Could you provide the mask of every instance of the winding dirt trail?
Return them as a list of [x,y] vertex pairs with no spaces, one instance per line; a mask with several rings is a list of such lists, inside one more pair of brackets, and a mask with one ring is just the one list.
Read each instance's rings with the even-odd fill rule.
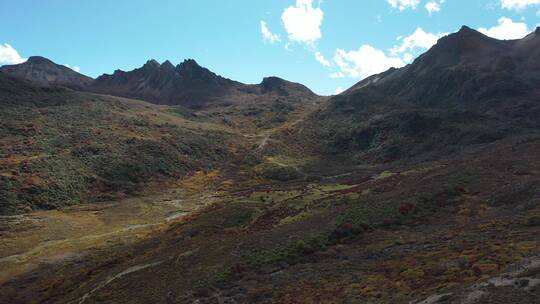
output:
[[159,265],[167,260],[163,260],[161,261],[133,266],[113,276],[106,279],[99,284],[93,289],[85,294],[77,301],[73,301],[70,303],[75,303],[82,304],[88,299],[96,292],[109,284],[114,281],[132,273],[152,267]]

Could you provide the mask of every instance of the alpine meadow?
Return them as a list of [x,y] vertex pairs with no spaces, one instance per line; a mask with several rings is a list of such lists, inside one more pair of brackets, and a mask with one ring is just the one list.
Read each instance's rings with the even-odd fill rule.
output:
[[540,1],[534,0],[323,0],[221,1],[201,0],[35,1],[0,2],[0,262],[0,304],[39,303],[193,303],[206,304],[267,303],[540,304]]

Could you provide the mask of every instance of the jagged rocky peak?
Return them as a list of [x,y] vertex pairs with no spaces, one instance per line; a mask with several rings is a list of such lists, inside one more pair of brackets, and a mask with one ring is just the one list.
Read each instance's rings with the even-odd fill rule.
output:
[[140,68],[125,72],[116,72],[112,75],[105,75],[98,78],[92,89],[97,92],[131,98],[136,98],[159,104],[178,104],[197,107],[214,100],[222,98],[228,94],[232,94],[231,90],[240,85],[235,82],[221,77],[201,66],[194,59],[186,59],[175,67],[170,61],[165,61],[161,64],[153,59],[148,61]]
[[92,87],[92,91],[106,94],[139,99],[159,104],[181,105],[191,107],[198,108],[225,100],[230,100],[232,95],[236,98],[241,94],[261,94],[268,93],[273,95],[277,94],[284,96],[294,95],[312,97],[316,96],[310,90],[300,84],[292,83],[276,77],[266,77],[260,85],[248,85],[225,78],[200,65],[193,59],[187,59],[175,66],[169,61],[165,61],[161,64],[157,61],[152,59],[147,61],[142,67],[127,72],[117,71],[112,75],[104,75],[99,77]]
[[199,66],[199,65],[196,61],[195,59],[189,58],[187,59],[186,59],[181,63],[180,64],[180,65],[185,66]]
[[162,63],[161,67],[164,69],[169,70],[173,70],[175,68],[173,64],[168,60],[166,60],[166,61]]
[[485,41],[491,40],[492,41],[496,41],[496,39],[491,38],[476,30],[464,25],[458,32],[449,35],[440,39],[440,42],[450,42],[457,43],[455,42],[465,43],[476,42],[481,43]]
[[145,69],[159,69],[161,65],[160,63],[153,59],[149,60],[143,65],[144,70]]
[[479,33],[479,32],[465,25],[463,25],[458,32],[459,33]]
[[180,76],[190,79],[198,79],[215,80],[219,80],[222,78],[216,74],[208,69],[201,66],[193,59],[186,59],[181,63],[177,65],[176,70]]
[[181,63],[177,65],[177,69],[187,71],[191,71],[202,70],[203,68],[193,59],[186,59]]
[[538,36],[540,36],[540,26],[538,26],[535,31],[535,34]]

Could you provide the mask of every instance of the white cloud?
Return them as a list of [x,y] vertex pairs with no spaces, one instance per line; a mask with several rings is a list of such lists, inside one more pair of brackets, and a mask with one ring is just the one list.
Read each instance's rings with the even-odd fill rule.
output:
[[345,74],[341,72],[337,72],[330,74],[329,77],[335,79],[344,78],[345,76]]
[[280,36],[277,34],[272,33],[269,29],[266,22],[264,21],[260,21],[260,25],[261,33],[265,42],[268,42],[272,44],[280,41]]
[[315,57],[318,62],[322,65],[326,67],[332,66],[331,65],[330,61],[325,58],[321,53],[317,51],[315,54]]
[[19,64],[24,62],[28,59],[27,58],[23,58],[12,46],[6,43],[4,44],[0,44],[0,65]]
[[76,72],[80,73],[80,67],[76,66],[71,66],[68,64],[64,64],[64,66],[69,68]]
[[336,95],[340,94],[345,91],[343,88],[344,87],[337,87],[335,92],[335,96]]
[[394,8],[396,8],[402,11],[408,8],[416,9],[420,2],[420,0],[387,0],[388,3]]
[[432,14],[440,11],[441,9],[442,4],[446,3],[445,2],[445,0],[433,0],[435,1],[430,1],[427,3],[426,3],[425,7],[429,14],[432,15]]
[[526,8],[530,6],[540,5],[540,0],[501,0],[501,4],[502,8],[512,10],[521,10]]
[[438,39],[447,34],[448,33],[437,33],[437,34],[425,32],[422,28],[418,27],[413,34],[406,37],[399,37],[398,40],[401,41],[401,44],[393,47],[390,51],[391,54],[395,56],[402,54],[405,59],[404,61],[408,62],[412,60],[412,56],[411,52],[414,52],[422,50],[426,50],[430,48],[437,43]]
[[290,52],[293,51],[291,47],[291,43],[289,42],[285,44],[284,47],[285,50]]
[[312,45],[322,37],[321,29],[320,28],[322,24],[324,14],[320,7],[313,7],[313,0],[297,0],[295,6],[291,6],[285,9],[281,17],[286,31],[287,31],[289,40],[295,42],[304,43],[308,45]]
[[540,10],[538,10],[536,14],[539,18],[540,16]]
[[398,68],[402,67],[413,60],[418,53],[426,50],[433,46],[437,41],[441,37],[447,33],[437,33],[437,34],[425,32],[422,28],[417,28],[414,33],[405,37],[401,36],[396,39],[402,43],[393,47],[386,53],[382,50],[377,49],[370,45],[362,45],[358,50],[348,51],[341,49],[337,49],[333,61],[340,71],[330,74],[330,78],[340,78],[347,77],[363,79],[372,75],[383,72],[393,67]]
[[413,54],[407,52],[402,55],[402,60],[407,63],[413,62],[412,61],[414,58]]
[[362,45],[358,50],[348,51],[341,49],[337,49],[333,59],[335,63],[339,68],[341,73],[352,78],[365,78],[375,74],[383,72],[392,67],[401,67],[405,65],[405,63],[400,57],[387,56],[384,52],[369,45]]
[[518,39],[522,38],[527,35],[530,31],[525,23],[514,22],[509,18],[503,17],[498,20],[498,25],[490,28],[479,28],[478,31],[484,34],[493,38],[500,39],[507,39],[505,40],[514,39]]

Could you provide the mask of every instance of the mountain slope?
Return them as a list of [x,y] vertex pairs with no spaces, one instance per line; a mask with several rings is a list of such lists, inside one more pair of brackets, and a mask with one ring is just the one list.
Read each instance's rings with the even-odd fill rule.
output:
[[476,100],[486,100],[494,97],[499,98],[522,96],[530,91],[530,86],[534,86],[538,80],[538,71],[540,67],[538,50],[540,38],[538,33],[533,33],[521,40],[511,40],[503,41],[490,38],[467,27],[463,27],[459,32],[440,39],[434,47],[417,59],[412,64],[400,69],[374,76],[369,80],[361,82],[349,91],[353,91],[363,86],[371,80],[378,79],[371,87],[375,87],[381,90],[389,90],[389,94],[405,102],[431,104],[435,102],[439,104],[453,105],[460,102],[472,102]]
[[63,86],[77,90],[85,90],[94,80],[67,67],[55,63],[46,58],[38,56],[31,56],[26,62],[15,65],[9,65],[0,67],[0,71],[15,77],[29,81],[41,86]]
[[[260,85],[246,85],[223,78],[199,66],[194,60],[187,60],[175,68],[169,61],[161,64],[151,60],[141,68],[130,72],[117,71],[114,75],[103,76],[94,81],[78,82],[79,74],[41,57],[32,57],[24,64],[4,67],[0,73],[0,93],[1,121],[3,139],[0,143],[0,152],[4,159],[0,162],[1,182],[1,196],[5,198],[0,213],[19,213],[36,209],[49,209],[82,202],[134,194],[143,191],[154,181],[161,180],[165,183],[204,168],[217,168],[226,164],[225,156],[230,156],[229,138],[236,143],[232,150],[239,152],[249,142],[258,140],[257,129],[278,126],[303,109],[305,105],[317,100],[317,96],[304,86],[273,77],[265,78]],[[155,103],[174,103],[175,107],[147,105],[110,96],[95,95],[89,91],[127,97],[137,97]],[[240,132],[249,133],[249,139],[241,143],[237,138]]]
[[190,122],[170,114],[167,109],[162,109],[142,102],[73,91],[64,88],[36,86],[0,73],[0,165],[0,214],[21,213],[39,209],[53,209],[84,202],[99,201],[142,193],[151,188],[152,183],[160,181],[162,187],[198,170],[219,168],[231,154],[227,143],[231,135],[219,126],[212,128],[206,124]]
[[345,155],[359,162],[388,162],[413,158],[435,158],[476,145],[488,143],[516,134],[537,133],[540,128],[537,118],[540,113],[538,82],[540,78],[540,58],[538,50],[540,43],[540,34],[539,30],[520,40],[498,41],[464,26],[459,32],[440,39],[436,45],[409,65],[400,69],[393,69],[362,81],[342,94],[331,99],[327,106],[313,114],[298,130],[303,130],[296,137],[323,153],[330,155]]

